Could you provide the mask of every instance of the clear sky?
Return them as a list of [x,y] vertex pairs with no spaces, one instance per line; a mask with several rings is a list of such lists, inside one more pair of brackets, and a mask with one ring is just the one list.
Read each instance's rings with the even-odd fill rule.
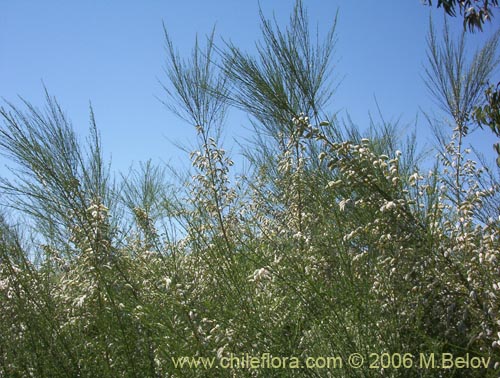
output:
[[[175,162],[188,159],[169,140],[186,144],[195,132],[165,108],[156,97],[164,98],[159,80],[164,82],[165,52],[162,25],[163,21],[181,53],[188,53],[196,34],[203,36],[209,33],[215,23],[217,35],[251,50],[259,34],[258,1],[200,0],[166,1],[153,0],[137,1],[121,0],[107,1],[5,0],[0,2],[0,97],[18,104],[18,94],[36,105],[43,106],[43,82],[64,108],[79,133],[85,136],[88,125],[88,105],[91,100],[102,137],[106,157],[112,157],[114,170],[125,171],[134,162],[149,159]],[[368,111],[377,114],[375,96],[387,120],[401,118],[402,123],[414,123],[420,108],[430,111],[438,111],[428,95],[422,79],[426,45],[425,40],[431,13],[439,28],[443,19],[443,10],[423,6],[420,0],[369,0],[341,1],[307,0],[306,4],[312,25],[318,24],[320,32],[325,31],[339,10],[334,76],[340,83],[332,104],[332,111],[340,111],[341,117],[349,113],[355,122],[363,126],[368,122]],[[286,22],[294,0],[260,0],[265,15],[275,14],[279,22]],[[231,117],[227,129],[227,142],[230,147],[233,140],[247,135],[248,120],[244,117]],[[498,16],[483,34],[470,37],[473,47],[500,25]],[[429,136],[427,124],[421,116],[418,121],[420,137],[424,140]],[[490,132],[482,145],[489,150],[494,139]],[[461,28],[461,18],[450,21],[457,30]]]

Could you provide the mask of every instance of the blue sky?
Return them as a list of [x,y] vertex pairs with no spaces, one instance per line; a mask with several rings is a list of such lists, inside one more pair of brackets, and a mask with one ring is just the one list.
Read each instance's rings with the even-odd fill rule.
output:
[[[88,107],[91,100],[102,137],[106,157],[112,157],[114,170],[126,171],[131,163],[151,158],[155,161],[187,161],[185,154],[177,149],[170,141],[188,144],[195,134],[191,127],[171,114],[156,97],[165,98],[159,80],[164,82],[165,52],[162,25],[163,21],[181,53],[188,53],[196,35],[203,36],[209,33],[215,23],[217,35],[251,51],[259,34],[258,1],[201,0],[167,1],[36,1],[2,1],[0,17],[0,97],[18,104],[18,94],[36,105],[43,106],[43,82],[64,108],[79,133],[85,136],[88,125]],[[334,76],[340,84],[332,103],[332,110],[345,117],[348,112],[353,120],[362,126],[367,124],[369,111],[377,115],[376,98],[385,118],[413,124],[420,109],[439,112],[428,95],[422,79],[426,45],[425,40],[431,13],[438,26],[442,24],[442,10],[423,6],[419,0],[343,1],[307,0],[306,4],[312,25],[318,24],[320,32],[325,32],[339,10]],[[278,21],[284,24],[294,4],[293,0],[260,1],[265,14],[271,16],[274,12]],[[226,135],[227,145],[234,145],[233,141],[248,135],[248,119],[236,115],[229,119]],[[498,16],[483,34],[476,34],[470,38],[472,47],[490,35],[498,23]],[[427,124],[421,115],[418,120],[419,134],[422,141],[430,140]],[[488,155],[494,139],[491,133],[485,133],[481,142]],[[457,30],[461,29],[461,19],[452,19],[451,23]]]

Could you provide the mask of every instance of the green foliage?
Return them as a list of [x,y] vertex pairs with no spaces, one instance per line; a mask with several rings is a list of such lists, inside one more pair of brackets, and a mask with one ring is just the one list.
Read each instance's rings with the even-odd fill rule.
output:
[[428,38],[428,69],[426,69],[426,84],[430,92],[442,109],[450,115],[462,136],[467,134],[471,114],[476,106],[481,103],[485,84],[490,76],[498,65],[499,61],[496,54],[500,37],[499,33],[494,34],[481,49],[476,51],[471,59],[467,59],[466,35],[464,31],[456,43],[449,32],[447,23],[445,23],[442,43],[440,43],[431,22]]
[[[498,7],[499,3],[498,0],[464,0],[460,1],[454,0],[437,0],[437,7],[443,7],[444,11],[449,15],[455,17],[457,13],[457,7],[460,15],[463,15],[463,25],[465,30],[468,27],[470,31],[478,30],[482,31],[482,28],[486,21],[491,21],[493,17],[493,9]],[[432,0],[424,0],[424,3],[432,6]]]
[[254,117],[260,123],[273,139],[277,140],[289,134],[292,126],[290,120],[301,112],[320,117],[324,116],[324,108],[331,99],[333,91],[329,78],[331,71],[331,59],[335,45],[335,36],[336,18],[322,43],[319,35],[311,36],[307,15],[301,1],[297,1],[289,22],[289,26],[284,30],[261,14],[262,41],[257,43],[257,53],[255,57],[244,52],[236,46],[228,44],[222,54],[224,61],[224,72],[233,84],[233,101],[235,105]]
[[[456,11],[457,5],[461,15],[463,15],[464,21],[464,32],[468,26],[469,31],[474,32],[476,29],[481,31],[486,21],[491,21],[493,17],[493,9],[498,8],[499,2],[496,0],[482,0],[481,2],[468,0],[466,1],[446,0],[438,0],[438,8],[442,6],[446,13],[452,16],[456,16]],[[500,134],[500,117],[499,104],[500,94],[498,88],[500,84],[499,82],[496,87],[490,85],[484,92],[486,104],[481,103],[476,105],[473,112],[468,112],[479,125],[488,125],[497,136]],[[497,160],[497,165],[500,166],[500,143],[495,143],[494,148],[498,155]],[[489,53],[494,54],[496,48],[489,46]],[[426,0],[425,3],[432,6],[432,0]],[[478,82],[482,87],[486,82]],[[435,77],[442,77],[445,75],[442,74]],[[449,38],[446,36],[447,30],[444,38]],[[451,46],[448,42],[446,46]],[[449,61],[451,65],[452,60]]]
[[[169,108],[193,126],[196,137],[190,172],[176,176],[181,182],[167,185],[166,168],[147,162],[123,177],[119,190],[112,183],[103,164],[99,139],[92,114],[89,144],[82,146],[57,102],[48,96],[46,113],[25,102],[26,111],[12,106],[2,109],[1,148],[14,161],[15,180],[2,179],[3,204],[14,210],[0,218],[0,377],[276,377],[361,376],[425,377],[492,377],[498,374],[500,339],[500,231],[498,178],[478,166],[464,146],[470,114],[482,88],[477,82],[487,78],[494,64],[494,54],[482,48],[467,65],[463,60],[463,40],[455,48],[448,36],[442,47],[430,33],[428,81],[431,91],[450,117],[453,131],[450,140],[444,140],[431,170],[425,174],[412,138],[405,144],[400,139],[398,125],[384,122],[364,133],[323,114],[332,93],[327,74],[334,40],[332,30],[324,44],[311,44],[305,11],[300,1],[293,11],[289,28],[281,32],[262,17],[264,39],[255,59],[232,45],[216,49],[212,33],[204,49],[196,42],[190,58],[181,59],[167,33],[166,91]],[[296,357],[304,364],[308,357],[341,356],[345,362],[351,353],[387,353],[449,353],[490,358],[489,368],[456,370],[410,369],[349,369],[214,369],[175,367],[172,357],[211,357],[216,364],[233,355]],[[252,170],[239,177],[220,139],[225,120],[224,114],[232,105],[244,110],[253,120],[257,136],[248,155]],[[11,226],[19,216],[26,221],[23,227]]]
[[[486,103],[482,106],[476,107],[473,114],[474,120],[481,125],[488,125],[498,138],[500,135],[500,90],[499,92],[500,84],[499,82],[496,87],[490,86],[485,90]],[[495,143],[494,148],[498,155],[497,160],[497,164],[500,168],[500,142]]]

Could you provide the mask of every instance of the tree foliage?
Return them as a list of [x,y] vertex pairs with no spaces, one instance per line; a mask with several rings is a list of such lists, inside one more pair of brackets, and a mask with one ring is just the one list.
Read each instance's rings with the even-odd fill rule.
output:
[[[2,179],[1,194],[6,210],[0,217],[0,377],[233,377],[290,377],[357,376],[434,377],[437,370],[416,368],[420,354],[443,353],[480,357],[489,363],[480,369],[438,370],[440,377],[494,377],[498,374],[500,339],[500,232],[498,175],[479,166],[465,147],[471,112],[496,61],[490,48],[498,43],[496,38],[466,62],[461,39],[456,45],[449,35],[441,44],[430,30],[428,78],[429,89],[449,117],[451,139],[444,139],[430,171],[420,164],[413,137],[405,144],[396,125],[385,122],[364,132],[325,114],[333,91],[329,77],[334,38],[333,28],[320,43],[311,38],[303,3],[297,2],[286,30],[262,18],[263,39],[255,57],[230,44],[216,46],[213,33],[204,46],[196,41],[190,57],[181,58],[167,32],[165,105],[191,125],[196,136],[189,172],[169,178],[166,167],[147,162],[123,177],[120,185],[114,185],[103,162],[99,137],[92,113],[88,145],[81,143],[56,100],[48,95],[45,113],[26,101],[23,108],[7,105],[3,108],[0,147],[13,161],[14,180]],[[258,134],[249,147],[249,171],[238,175],[221,139],[226,111],[234,107],[247,112]],[[232,357],[260,357],[266,353],[277,358],[296,358],[302,368],[231,368],[214,368]],[[371,353],[408,353],[415,356],[412,369],[367,368]],[[308,358],[339,356],[346,362],[352,353],[360,353],[367,361],[361,369],[330,369],[306,365]],[[16,219],[24,220],[23,226],[15,226]]]
[[[461,15],[464,17],[464,31],[467,27],[472,33],[476,30],[482,31],[482,28],[486,21],[491,21],[493,17],[493,10],[498,7],[499,3],[495,0],[482,0],[481,2],[468,0],[467,1],[445,0],[438,0],[438,8],[442,6],[446,13],[452,16],[456,16],[457,5]],[[488,126],[498,137],[500,134],[500,94],[499,90],[500,82],[496,86],[490,85],[484,92],[484,99],[477,105],[472,113],[468,113],[475,122],[481,126]],[[497,160],[497,165],[500,166],[500,143],[495,143],[493,147],[498,155]],[[432,0],[424,1],[432,6]]]
[[[457,15],[457,10],[460,15],[463,16],[463,21],[464,29],[467,28],[471,31],[478,30],[482,31],[483,25],[488,21],[492,21],[494,9],[498,7],[499,3],[498,0],[480,0],[482,1],[474,0],[437,0],[437,8],[442,7],[447,14],[454,17]],[[424,0],[425,3],[431,6],[433,4],[432,0]]]
[[[485,91],[485,96],[486,100],[484,105],[476,107],[473,114],[473,118],[478,124],[482,126],[486,125],[492,130],[497,137],[500,137],[500,81],[496,86],[490,85]],[[496,142],[493,146],[498,156],[496,161],[498,166],[500,167],[500,142]]]

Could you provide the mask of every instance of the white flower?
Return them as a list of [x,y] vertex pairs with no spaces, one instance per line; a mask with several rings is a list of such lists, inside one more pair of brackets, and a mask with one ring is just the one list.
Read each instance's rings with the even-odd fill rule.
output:
[[342,182],[342,180],[338,180],[334,181],[330,181],[328,184],[328,187],[334,187],[339,186]]
[[419,174],[417,173],[413,173],[409,178],[409,180],[410,184],[414,184],[419,178]]
[[383,212],[387,210],[389,210],[396,207],[396,205],[393,201],[389,201],[380,208],[380,211]]
[[170,287],[172,280],[168,277],[166,277],[165,280],[165,288],[168,289]]
[[75,307],[82,307],[84,303],[86,296],[87,295],[83,295],[83,296],[75,300]]
[[346,242],[353,238],[355,234],[355,231],[353,231],[351,232],[343,237],[343,241]]
[[220,359],[224,356],[223,355],[225,349],[227,345],[227,344],[223,346],[219,348],[218,347],[217,354],[217,358]]
[[255,270],[254,272],[249,278],[250,281],[257,282],[261,281],[265,279],[271,279],[271,273],[265,267]]
[[339,206],[339,207],[341,211],[345,211],[346,205],[348,205],[350,203],[351,199],[347,198],[349,199],[344,199],[340,201]]

